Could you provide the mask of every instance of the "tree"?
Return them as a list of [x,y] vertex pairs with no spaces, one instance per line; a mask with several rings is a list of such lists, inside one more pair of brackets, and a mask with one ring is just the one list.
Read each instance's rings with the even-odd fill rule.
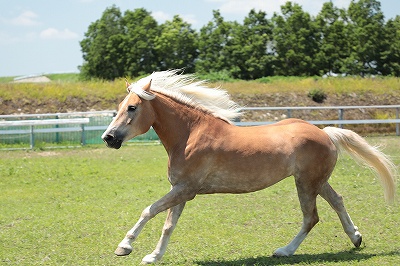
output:
[[131,11],[129,10],[125,12],[123,19],[123,24],[125,28],[124,46],[123,48],[126,58],[126,62],[124,75],[129,76],[138,76],[150,73],[159,70],[157,62],[157,56],[155,50],[155,38],[160,34],[160,29],[156,21],[149,12],[142,8]]
[[181,68],[185,69],[185,72],[194,72],[194,64],[198,54],[197,43],[198,36],[189,23],[183,21],[177,14],[172,21],[167,21],[161,25],[160,34],[155,39],[155,49],[158,59],[158,67],[162,70]]
[[360,0],[356,2],[352,0],[348,10],[348,17],[349,19],[347,27],[349,32],[348,37],[349,41],[350,53],[345,63],[346,72],[352,74],[364,76],[366,74],[378,74],[382,64],[380,57],[383,49],[382,44],[384,24],[384,16],[380,8],[380,2],[373,0]]
[[315,60],[320,74],[331,73],[341,73],[343,65],[344,58],[348,57],[349,52],[347,38],[345,20],[344,22],[345,11],[334,6],[332,2],[326,2],[317,16],[315,22],[317,28],[319,43],[319,50],[316,55]]
[[275,74],[284,75],[304,76],[311,75],[317,75],[319,72],[315,64],[314,58],[318,49],[318,43],[314,25],[309,14],[303,11],[301,6],[288,1],[285,5],[281,6],[282,15],[274,14],[272,20],[274,24],[273,36],[275,45],[274,49],[277,57],[276,64],[277,69]]
[[199,42],[198,46],[199,48],[199,54],[198,59],[196,62],[196,72],[202,73],[217,72],[230,69],[231,60],[228,48],[231,44],[233,36],[233,30],[238,24],[235,22],[225,22],[219,11],[213,10],[213,20],[211,21],[200,29]]
[[117,77],[121,77],[124,73],[125,58],[123,53],[124,33],[124,29],[122,23],[122,16],[120,11],[117,7],[113,6],[106,9],[103,13],[100,19],[90,24],[88,30],[85,34],[85,38],[80,43],[83,54],[84,64],[80,66],[81,74],[86,78],[94,77],[108,79],[113,79]]
[[380,66],[380,70],[383,75],[392,75],[400,78],[400,16],[398,15],[394,19],[390,19],[386,24],[384,30],[384,35],[383,40],[384,44],[384,49],[381,55],[382,65]]
[[233,29],[233,37],[231,41],[232,45],[228,47],[230,56],[232,63],[230,67],[230,71],[235,78],[246,79],[255,79],[274,74],[272,65],[273,57],[271,52],[272,30],[272,24],[266,17],[266,13],[261,11],[257,12],[253,9],[244,20],[243,25],[239,25]]

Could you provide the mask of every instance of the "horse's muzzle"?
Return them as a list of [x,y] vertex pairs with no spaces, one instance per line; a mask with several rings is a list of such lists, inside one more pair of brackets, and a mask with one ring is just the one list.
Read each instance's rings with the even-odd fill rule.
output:
[[105,143],[106,143],[107,147],[111,148],[118,149],[121,147],[123,140],[118,138],[111,132],[103,134],[102,138]]

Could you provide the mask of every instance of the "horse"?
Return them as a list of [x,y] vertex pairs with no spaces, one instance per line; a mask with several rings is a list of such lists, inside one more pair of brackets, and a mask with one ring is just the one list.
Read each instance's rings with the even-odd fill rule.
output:
[[231,99],[227,92],[219,88],[210,88],[204,81],[196,79],[195,75],[179,73],[177,69],[156,72],[131,84],[126,81],[128,94],[120,104],[116,115],[101,137],[109,148],[119,149],[124,142],[146,132],[152,127],[157,134],[168,155],[168,179],[172,187],[167,194],[143,210],[138,221],[119,244],[114,253],[120,257],[132,253],[132,245],[147,222],[159,213],[168,210],[160,239],[154,251],[143,258],[142,263],[147,264],[153,263],[161,259],[166,250],[168,242],[187,201],[194,199],[197,194],[228,193],[249,193],[269,187],[289,176],[294,176],[303,217],[301,229],[289,244],[274,251],[273,256],[292,256],[310,231],[319,221],[316,205],[316,199],[318,195],[327,201],[338,215],[344,230],[355,247],[360,247],[363,237],[345,209],[342,196],[335,191],[327,181],[334,169],[340,151],[346,151],[355,159],[364,163],[376,172],[383,186],[385,199],[390,202],[394,200],[395,192],[395,165],[383,152],[367,143],[365,139],[350,130],[333,127],[320,128],[300,119],[287,119],[270,125],[246,127],[235,126],[232,121],[240,115],[240,107]]

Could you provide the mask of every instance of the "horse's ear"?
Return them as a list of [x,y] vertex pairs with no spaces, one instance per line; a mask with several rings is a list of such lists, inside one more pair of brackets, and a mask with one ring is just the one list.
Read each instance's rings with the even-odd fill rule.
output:
[[151,84],[152,80],[150,80],[148,84],[145,85],[142,89],[145,91],[150,92]]
[[125,77],[126,89],[129,93],[129,88],[127,88],[131,85]]

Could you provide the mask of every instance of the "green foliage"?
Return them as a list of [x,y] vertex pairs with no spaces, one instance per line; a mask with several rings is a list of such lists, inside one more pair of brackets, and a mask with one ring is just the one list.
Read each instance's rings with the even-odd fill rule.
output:
[[[0,251],[0,263],[6,265],[138,265],[143,257],[155,248],[165,219],[165,213],[161,213],[148,223],[135,243],[132,254],[125,257],[116,257],[113,252],[119,242],[139,217],[143,209],[169,191],[170,186],[166,178],[167,164],[167,155],[162,145],[150,146],[134,145],[123,147],[117,151],[101,147],[61,150],[0,152],[0,200],[1,204],[0,221],[0,236],[2,247]],[[347,156],[341,156],[331,179],[331,184],[345,199],[345,204],[354,222],[360,229],[365,244],[355,250],[343,230],[336,214],[325,201],[318,197],[318,208],[320,221],[300,247],[295,256],[287,258],[274,258],[270,255],[277,248],[285,245],[298,233],[302,220],[294,182],[291,177],[265,190],[253,193],[237,195],[224,194],[199,196],[187,204],[172,237],[167,252],[159,265],[359,265],[396,265],[400,258],[399,246],[400,234],[397,229],[400,213],[397,203],[393,206],[386,205],[383,199],[382,189],[369,170],[360,166]],[[400,147],[397,137],[368,138],[372,144],[386,147],[384,151],[399,163],[398,151]]]
[[242,23],[224,20],[219,10],[213,10],[213,19],[196,32],[190,25],[177,15],[171,20],[159,25],[149,12],[142,8],[126,11],[123,15],[116,5],[106,9],[100,19],[90,25],[81,44],[84,62],[80,68],[84,79],[98,78],[110,80],[121,77],[129,76],[134,77],[160,70],[175,68],[184,68],[186,72],[204,74],[212,72],[228,71],[233,78],[248,80],[277,75],[288,76],[319,76],[329,73],[342,73],[359,76],[374,75],[387,75],[400,76],[400,46],[399,39],[400,17],[385,22],[378,0],[360,0],[351,2],[347,10],[335,7],[332,1],[327,1],[315,18],[304,11],[300,5],[289,1],[282,5],[280,13],[274,13],[270,20],[264,11],[251,10]]
[[386,75],[390,75],[398,77],[400,76],[400,16],[398,15],[395,19],[391,19],[388,21],[384,30],[384,36],[382,40],[383,42],[383,51],[381,55],[382,62],[381,65],[381,70],[382,74]]
[[234,29],[234,34],[229,52],[232,63],[231,69],[232,75],[236,78],[248,80],[255,79],[265,76],[269,76],[273,74],[273,68],[274,58],[271,49],[268,48],[272,43],[272,23],[266,18],[266,13],[261,11],[257,12],[253,9],[244,20],[243,25],[237,25]]
[[211,72],[204,74],[202,74],[198,75],[199,78],[205,80],[206,80],[209,82],[216,82],[220,81],[231,82],[235,81],[231,74],[227,71],[226,70],[222,70],[222,71],[215,72]]
[[327,97],[326,93],[323,90],[319,89],[311,89],[313,90],[309,91],[308,96],[310,98],[315,102],[319,103],[323,103],[324,101]]
[[349,51],[350,53],[345,60],[344,69],[346,73],[364,76],[370,74],[378,74],[381,67],[381,61],[380,56],[382,49],[382,44],[384,25],[384,16],[380,8],[380,3],[376,0],[360,0],[357,2],[353,1],[351,2],[347,13],[349,21],[347,26],[348,32],[347,37],[349,41]]
[[239,25],[234,22],[225,22],[219,11],[213,10],[213,20],[211,21],[205,26],[200,29],[199,40],[199,55],[196,64],[196,72],[203,74],[209,72],[216,72],[224,70],[230,71],[231,64],[230,51],[234,32],[233,30]]
[[116,6],[112,6],[104,11],[100,19],[90,24],[88,30],[85,34],[85,38],[80,43],[83,54],[84,63],[80,68],[83,79],[98,78],[111,80],[116,78],[121,77],[125,74],[124,67],[126,63],[123,56],[123,49],[127,43],[123,42],[125,37],[123,24],[122,23],[122,15],[120,11]]
[[133,11],[127,10],[122,20],[125,28],[124,40],[121,44],[123,54],[120,55],[120,59],[125,62],[123,75],[128,76],[136,76],[151,73],[157,69],[157,57],[155,51],[155,42],[156,38],[160,33],[160,29],[156,20],[152,17],[150,12],[142,8]]
[[342,73],[343,59],[347,57],[349,52],[347,48],[348,41],[347,40],[347,30],[345,20],[345,11],[334,6],[332,2],[326,2],[323,6],[321,11],[317,16],[314,22],[318,30],[318,37],[320,41],[319,50],[316,54],[315,58],[318,70],[320,74],[331,73]]
[[304,76],[316,75],[319,74],[314,61],[313,58],[318,49],[318,45],[316,36],[316,32],[309,14],[303,11],[300,5],[288,2],[283,6],[281,7],[282,15],[274,14],[273,21],[275,25],[273,34],[275,43],[275,52],[277,53],[276,64],[277,67],[276,74],[281,75]]
[[174,16],[173,21],[166,21],[161,27],[161,32],[155,39],[155,51],[159,59],[158,60],[159,64],[157,67],[162,70],[175,69],[183,69],[187,73],[194,73],[194,62],[198,55],[197,46],[198,48],[197,42],[198,38],[197,34],[188,23],[184,22],[179,16]]

